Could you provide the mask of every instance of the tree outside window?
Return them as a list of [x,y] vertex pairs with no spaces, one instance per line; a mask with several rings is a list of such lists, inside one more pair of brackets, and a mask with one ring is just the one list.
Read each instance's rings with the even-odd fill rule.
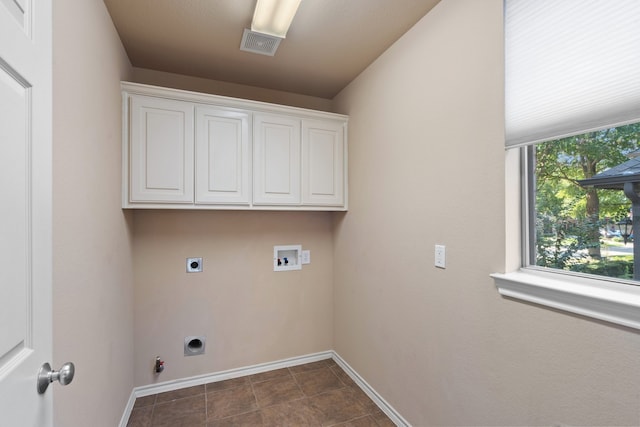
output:
[[533,149],[532,168],[535,172],[535,194],[531,195],[530,206],[535,205],[535,230],[531,230],[536,265],[546,267],[627,279],[633,277],[633,253],[631,243],[626,246],[615,224],[629,215],[631,203],[622,191],[581,187],[579,182],[627,161],[640,147],[640,123],[596,131],[538,144]]

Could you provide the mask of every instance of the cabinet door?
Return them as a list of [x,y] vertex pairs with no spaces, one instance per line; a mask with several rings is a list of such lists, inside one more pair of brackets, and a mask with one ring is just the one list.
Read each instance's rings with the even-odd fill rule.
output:
[[241,112],[212,107],[197,107],[196,115],[196,203],[203,204],[224,204],[249,205],[250,201],[249,183],[250,179],[249,123],[249,114]]
[[192,104],[184,102],[137,95],[131,97],[130,112],[130,187],[129,202],[157,202],[192,203],[194,199],[193,183],[194,125]]
[[344,140],[345,129],[344,122],[325,120],[305,120],[303,122],[302,151],[302,204],[307,205],[344,206],[345,169]]
[[300,120],[295,118],[262,114],[255,114],[254,119],[254,182],[253,201],[255,205],[289,205],[300,204],[301,199],[300,190],[301,186],[300,167]]

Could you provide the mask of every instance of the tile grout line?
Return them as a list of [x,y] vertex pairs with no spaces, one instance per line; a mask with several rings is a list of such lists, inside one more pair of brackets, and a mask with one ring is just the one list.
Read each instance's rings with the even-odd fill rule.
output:
[[208,408],[209,404],[208,403],[208,399],[207,384],[204,385],[205,403],[205,425],[208,424]]
[[257,396],[254,388],[254,384],[252,380],[251,381],[251,376],[249,376],[247,377],[250,387],[251,387],[251,391],[255,402],[256,407],[258,411],[261,411],[262,409],[258,402]]
[[154,418],[156,406],[158,395],[156,394],[153,399],[153,403],[151,406],[151,413],[149,422],[151,427],[153,427],[154,422]]
[[294,382],[298,388],[298,389],[301,393],[303,397],[304,398],[308,398],[308,397],[304,391],[302,389],[297,379],[295,374],[292,372],[290,368],[286,368],[289,370],[289,374],[290,374]]
[[157,395],[156,396],[154,399],[154,402],[151,409],[151,413],[149,423],[150,421],[151,426],[153,426],[153,423],[155,410]]

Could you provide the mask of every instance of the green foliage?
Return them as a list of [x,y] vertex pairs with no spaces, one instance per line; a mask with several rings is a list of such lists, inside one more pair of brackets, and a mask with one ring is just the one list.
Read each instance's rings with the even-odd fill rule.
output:
[[626,277],[630,272],[626,262],[613,263],[600,260],[600,229],[609,223],[627,216],[631,203],[620,190],[599,190],[581,187],[577,181],[591,177],[609,168],[625,162],[629,153],[638,149],[640,137],[640,123],[592,132],[538,144],[535,151],[536,196],[536,264],[548,267],[588,272],[616,277]]
[[[574,208],[570,215],[575,218],[587,218],[586,205],[587,190],[578,184],[578,180],[589,178],[609,168],[625,162],[629,153],[638,149],[640,136],[640,122],[629,125],[597,131],[543,143],[536,146],[536,178],[538,211],[544,214],[546,209],[557,210],[559,204],[566,206],[571,204]],[[625,214],[630,204],[628,200],[621,191],[609,190],[597,190],[600,206],[599,214],[603,217],[618,217]]]
[[572,266],[570,270],[584,273],[600,275],[610,277],[629,279],[633,279],[633,272],[634,268],[632,256],[621,256],[619,257],[613,257],[606,259],[583,263],[578,263]]
[[536,155],[538,159],[536,169],[539,180],[558,179],[574,182],[578,179],[589,178],[601,171],[627,161],[627,154],[638,149],[638,141],[640,134],[640,123],[597,131],[565,138],[537,145]]
[[[588,247],[589,243],[585,231],[586,229],[578,225],[577,221],[570,219],[562,219],[555,217],[538,217],[536,227],[536,255],[537,265],[546,267],[572,270],[575,265],[587,261],[587,255],[585,251]],[[544,232],[546,228],[547,233]]]

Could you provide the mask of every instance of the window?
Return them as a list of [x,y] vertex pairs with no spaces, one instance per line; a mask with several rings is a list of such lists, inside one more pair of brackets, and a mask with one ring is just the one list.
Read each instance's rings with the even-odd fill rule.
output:
[[[612,179],[605,173],[625,163],[638,148],[638,131],[640,119],[640,55],[637,47],[640,43],[640,3],[636,0],[505,0],[505,145],[507,152],[507,254],[520,253],[517,264],[507,260],[507,273],[493,275],[500,294],[640,329],[640,283],[631,279],[633,271],[628,255],[616,260],[610,254],[615,248],[624,248],[624,242],[620,243],[613,223],[626,219],[630,205],[628,185],[610,188]],[[586,144],[599,153],[583,152]],[[633,213],[640,218],[640,196],[638,196],[638,211]],[[521,179],[523,185],[514,190],[514,184]],[[630,184],[632,189],[639,190],[640,185]],[[523,199],[525,208],[519,211]]]
[[527,240],[529,244],[525,265],[549,268],[621,279],[629,279],[638,278],[640,271],[634,268],[634,247],[633,222],[631,212],[632,202],[624,193],[624,182],[632,182],[637,190],[640,179],[640,155],[638,151],[640,139],[640,123],[614,127],[528,146],[527,151],[527,170],[529,186],[524,208],[528,211]]

